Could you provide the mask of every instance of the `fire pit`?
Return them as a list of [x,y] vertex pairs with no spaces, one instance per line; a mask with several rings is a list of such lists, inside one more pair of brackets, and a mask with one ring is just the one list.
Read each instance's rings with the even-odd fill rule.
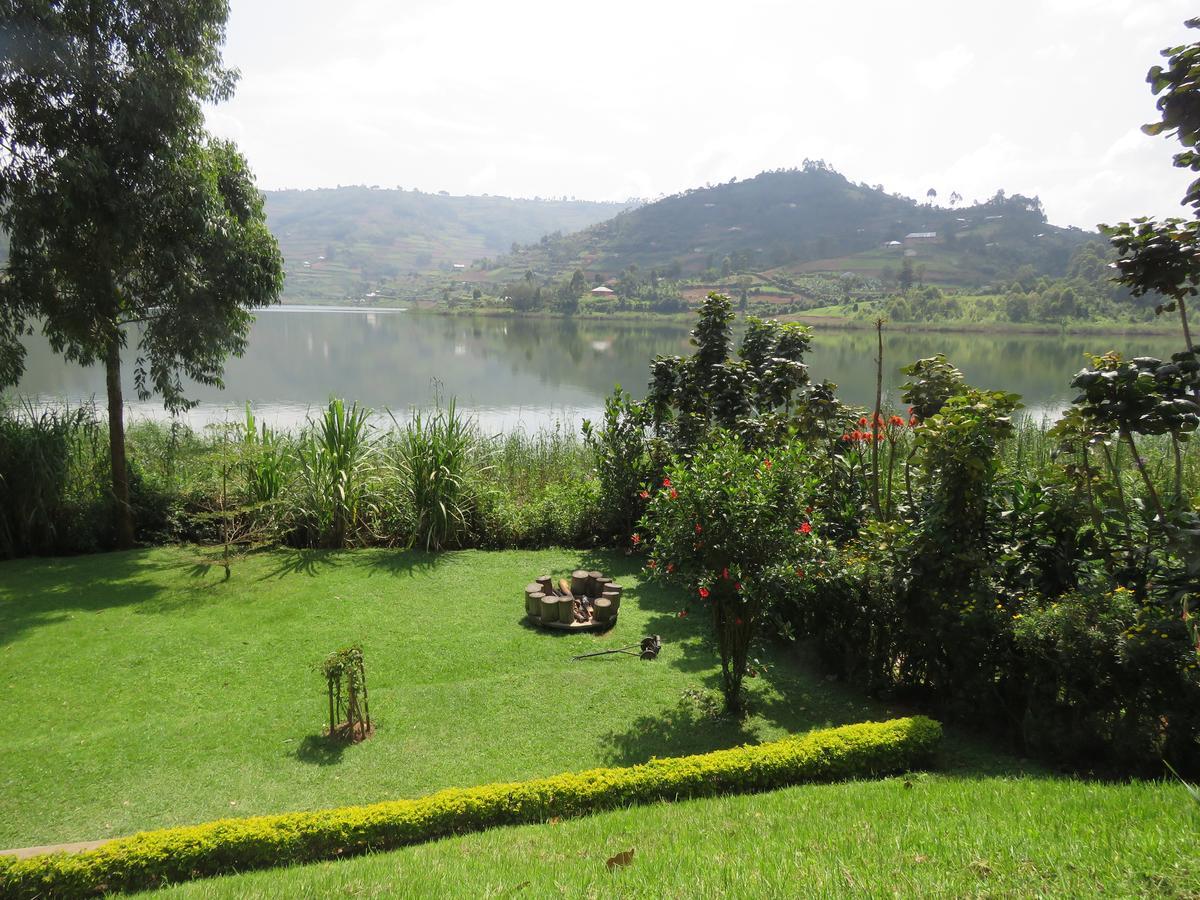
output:
[[550,575],[540,576],[525,587],[527,615],[531,622],[549,628],[575,631],[606,630],[615,624],[619,610],[622,588],[610,578],[599,572],[576,570],[567,578],[556,579]]

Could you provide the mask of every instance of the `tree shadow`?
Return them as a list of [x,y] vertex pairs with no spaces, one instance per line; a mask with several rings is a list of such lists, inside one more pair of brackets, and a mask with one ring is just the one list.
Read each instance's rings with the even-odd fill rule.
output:
[[154,580],[155,573],[178,569],[176,565],[152,559],[152,550],[134,550],[65,558],[41,558],[0,562],[0,577],[5,589],[0,595],[0,645],[11,643],[26,631],[52,624],[82,613],[98,615],[109,609],[136,607],[138,612],[152,614],[168,611],[193,601],[193,595],[187,594],[169,600],[164,597],[164,588]]
[[309,734],[301,742],[297,748],[295,754],[297,760],[305,764],[321,766],[335,765],[340,763],[349,744],[347,741],[329,737],[324,734]]
[[259,577],[259,581],[284,578],[293,575],[302,575],[314,577],[324,568],[337,567],[343,563],[339,556],[346,551],[314,549],[283,549],[274,553],[277,563],[273,568]]
[[637,717],[625,730],[609,732],[600,738],[601,751],[606,764],[627,765],[642,763],[654,757],[685,756],[757,742],[757,735],[745,722],[719,713],[720,699],[710,691],[698,691],[680,698],[676,706],[663,709],[657,714]]

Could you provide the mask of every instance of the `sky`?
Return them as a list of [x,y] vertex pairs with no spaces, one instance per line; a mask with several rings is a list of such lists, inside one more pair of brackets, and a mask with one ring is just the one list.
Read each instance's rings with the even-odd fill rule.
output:
[[1157,112],[1145,76],[1162,48],[1200,38],[1181,23],[1196,12],[1186,0],[1010,0],[1006,2],[746,0],[727,2],[479,0],[232,0],[224,60],[242,72],[235,98],[207,111],[210,130],[237,142],[266,190],[362,184],[467,194],[618,200],[659,196],[821,158],[851,179],[922,199],[932,187],[943,203],[954,190],[970,201],[1004,191],[1040,197],[1053,224],[1089,227],[1141,215],[1177,215],[1188,174],[1171,167],[1174,142],[1140,133]]

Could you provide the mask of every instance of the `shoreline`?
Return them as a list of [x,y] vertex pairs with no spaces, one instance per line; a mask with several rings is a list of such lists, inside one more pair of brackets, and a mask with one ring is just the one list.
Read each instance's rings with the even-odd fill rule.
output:
[[[674,313],[658,313],[635,311],[595,314],[584,313],[569,315],[548,310],[525,312],[496,308],[473,308],[449,309],[432,305],[424,306],[418,301],[405,306],[363,306],[329,303],[316,304],[286,303],[269,309],[292,312],[343,312],[364,313],[379,312],[429,316],[567,320],[594,322],[608,321],[658,323],[666,325],[691,324],[695,319],[695,309]],[[897,322],[885,320],[884,330],[905,333],[949,333],[1023,336],[1134,336],[1169,337],[1177,332],[1177,326],[1142,323],[1074,324],[937,321],[931,322]],[[871,319],[791,313],[767,318],[842,331],[874,330],[875,325]],[[738,320],[744,320],[746,314],[738,313]]]

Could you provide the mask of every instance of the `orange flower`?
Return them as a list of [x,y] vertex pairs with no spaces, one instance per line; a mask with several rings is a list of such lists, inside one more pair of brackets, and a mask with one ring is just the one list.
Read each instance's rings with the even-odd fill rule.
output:
[[889,424],[894,427],[903,427],[904,423],[902,419],[898,416],[894,415],[889,418]]
[[633,544],[636,545],[640,543],[641,539],[639,534],[633,534],[631,539]]
[[650,495],[648,491],[644,490],[639,493],[640,498],[644,500],[649,499]]
[[648,561],[647,566],[650,569],[655,569],[657,565],[655,560],[652,559]]

